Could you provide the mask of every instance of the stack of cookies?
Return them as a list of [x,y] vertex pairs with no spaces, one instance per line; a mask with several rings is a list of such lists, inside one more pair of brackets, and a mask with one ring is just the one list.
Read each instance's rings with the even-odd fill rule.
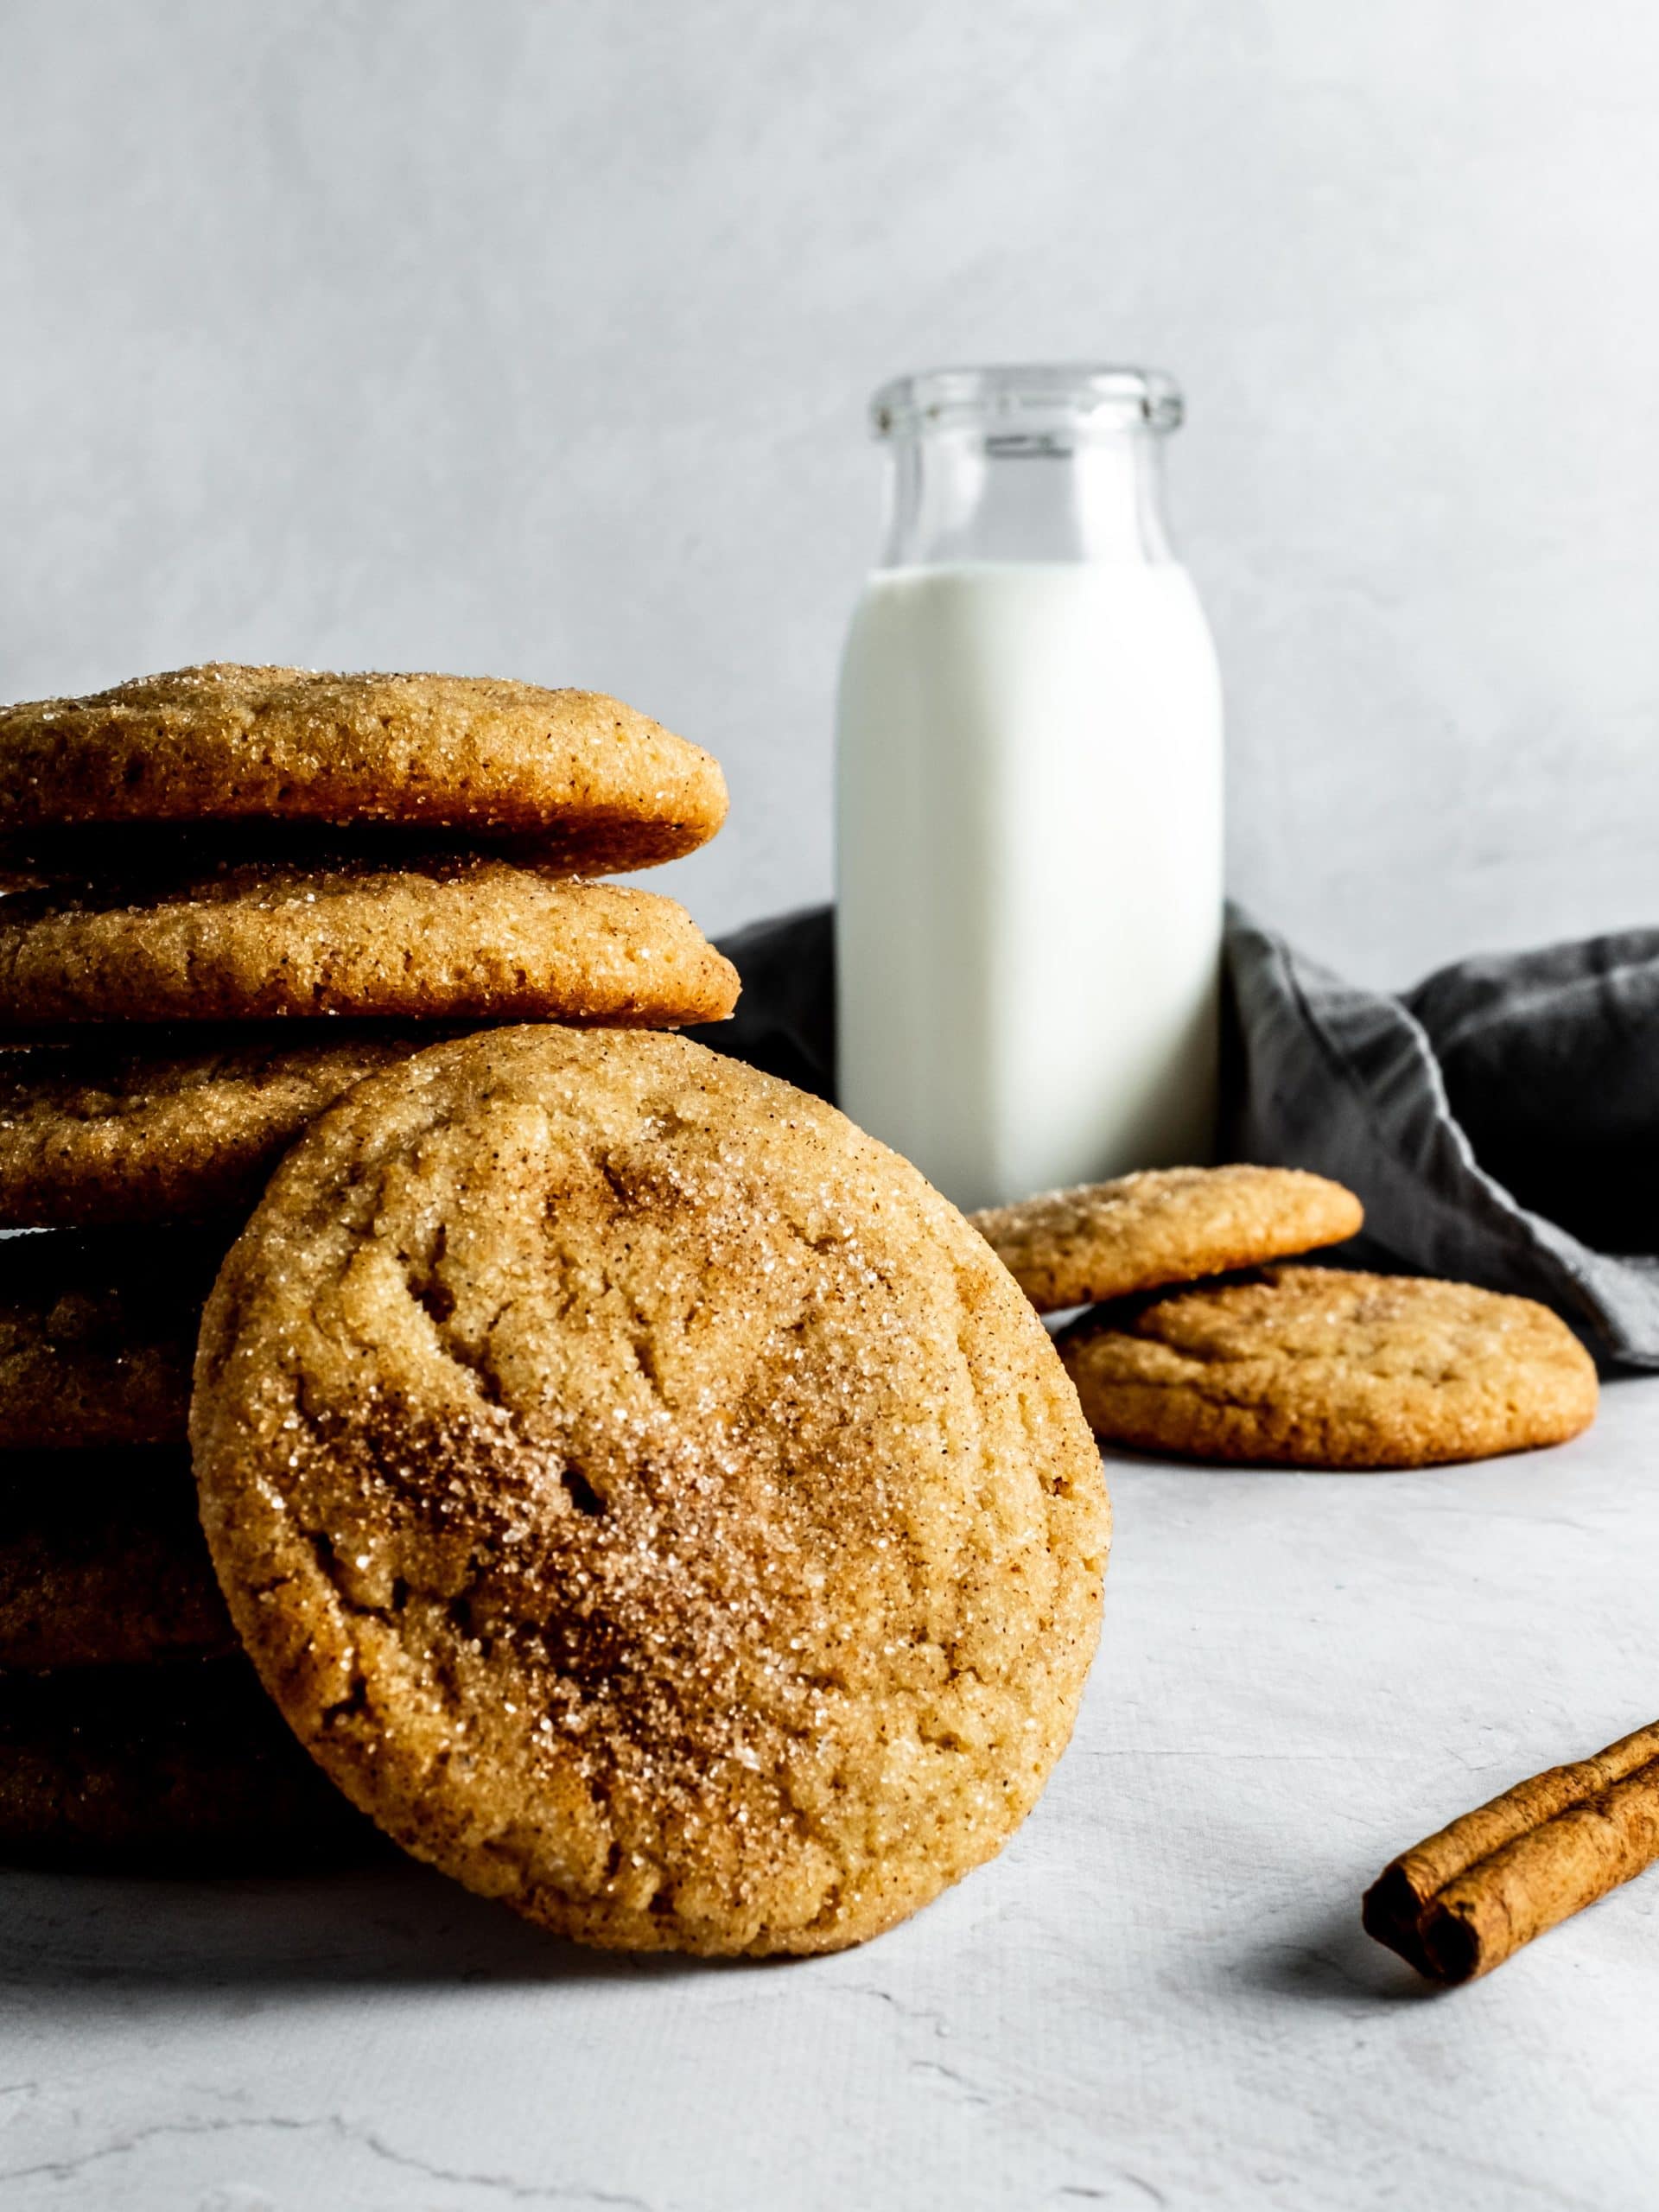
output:
[[49,1231],[0,1244],[0,1842],[12,1849],[219,1864],[252,1853],[285,1864],[340,1841],[353,1817],[292,1743],[242,1658],[200,1533],[186,1438],[192,1366],[202,1300],[276,1160],[328,1102],[447,1035],[505,1020],[657,1028],[722,1018],[736,999],[736,975],[670,899],[586,878],[690,852],[720,827],[727,798],[713,759],[611,699],[501,682],[211,666],[0,713],[0,1228]]
[[1563,1441],[1587,1427],[1597,1409],[1598,1380],[1591,1357],[1558,1317],[1535,1302],[1457,1282],[1275,1262],[1345,1241],[1362,1228],[1360,1202],[1340,1185],[1300,1170],[1239,1165],[1151,1171],[982,1211],[972,1217],[1040,1313],[1092,1307],[1060,1332],[1058,1347],[1096,1435],[1116,1444],[1210,1460],[1360,1471],[1458,1462]]
[[729,1012],[736,976],[669,901],[576,876],[684,852],[718,827],[725,800],[715,763],[613,702],[499,684],[210,668],[0,717],[0,1223],[42,1231],[0,1246],[0,1843],[48,1859],[291,1866],[384,1837],[562,1933],[633,1948],[757,1953],[837,1948],[889,1925],[999,1849],[1035,1801],[1070,1732],[1096,1637],[1109,1516],[1094,1443],[1044,1327],[983,1242],[915,1172],[817,1100],[663,1029]]

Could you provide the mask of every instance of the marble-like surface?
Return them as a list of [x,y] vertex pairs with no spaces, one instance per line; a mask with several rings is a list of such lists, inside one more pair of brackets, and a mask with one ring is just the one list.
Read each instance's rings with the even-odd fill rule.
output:
[[1004,1857],[909,1925],[859,1952],[816,1962],[725,1967],[583,1955],[414,1867],[325,1881],[177,1886],[7,1875],[0,1882],[0,2199],[10,2212],[266,2212],[339,2207],[475,2212],[505,2205],[715,2212],[738,2208],[1651,2208],[1659,2164],[1659,1873],[1633,1885],[1465,1991],[1432,1994],[1357,1930],[1359,1891],[1395,1848],[1531,1770],[1588,1751],[1659,1711],[1654,1559],[1659,1553],[1659,1381],[1613,1384],[1592,1435],[1554,1453],[1433,1474],[1349,1478],[1230,1474],[1115,1460],[1119,1522],[1103,1649],[1077,1738],[1040,1808]]

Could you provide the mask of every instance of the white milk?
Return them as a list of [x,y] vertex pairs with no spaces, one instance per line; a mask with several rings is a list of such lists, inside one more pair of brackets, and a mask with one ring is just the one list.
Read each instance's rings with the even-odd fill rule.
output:
[[843,662],[838,713],[837,942],[841,1104],[852,1118],[912,1160],[964,1209],[1145,1166],[1208,1159],[1214,1138],[1222,868],[1221,698],[1208,625],[1185,569],[1172,562],[1020,561],[890,569],[872,576],[855,614]]

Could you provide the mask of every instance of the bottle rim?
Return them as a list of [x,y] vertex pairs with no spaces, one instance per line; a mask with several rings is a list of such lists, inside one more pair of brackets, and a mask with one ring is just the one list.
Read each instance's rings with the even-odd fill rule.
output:
[[1005,365],[940,368],[899,376],[880,387],[870,400],[870,425],[878,439],[978,426],[993,432],[1018,434],[1064,423],[1077,434],[1145,430],[1165,433],[1179,429],[1185,416],[1184,399],[1174,378],[1159,370],[1103,363]]

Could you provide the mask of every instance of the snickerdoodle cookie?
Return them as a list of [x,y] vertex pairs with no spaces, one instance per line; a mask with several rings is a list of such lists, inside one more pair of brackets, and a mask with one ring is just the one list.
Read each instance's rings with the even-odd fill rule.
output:
[[822,1103],[684,1039],[541,1027],[490,1032],[440,1046],[360,1084],[309,1127],[283,1162],[220,1274],[204,1319],[191,1427],[205,1528],[236,1625],[275,1700],[327,1774],[405,1848],[561,1932],[609,1945],[722,1953],[832,1950],[887,1928],[999,1849],[1031,1808],[1068,1737],[1096,1637],[1109,1516],[1096,1452],[1042,1326],[986,1245],[915,1172]]
[[429,675],[317,673],[285,668],[210,664],[140,678],[86,697],[48,699],[0,709],[0,836],[73,825],[261,822],[400,824],[519,842],[543,860],[588,874],[642,867],[694,850],[721,825],[728,802],[720,767],[709,755],[612,698],[502,680]]
[[1202,1459],[1357,1470],[1411,1467],[1469,1459],[1565,1440],[1586,1427],[1595,1414],[1599,1384],[1592,1359],[1558,1317],[1535,1302],[1452,1281],[1282,1266],[1243,1280],[1154,1294],[1083,1318],[1059,1339],[1062,1355],[1095,1433],[1118,1443]]
[[234,1650],[236,1643],[200,1530],[188,1451],[174,1448],[0,1452],[0,1669],[94,1668]]
[[265,1700],[244,1660],[231,1658],[46,1674],[0,1673],[0,1856],[50,1866],[195,1874],[294,1871],[362,1859],[373,1852],[374,1833],[306,1759]]
[[0,1237],[0,1452],[29,1448],[185,1443],[193,1357],[201,1306],[234,1230],[216,1236],[165,1231],[146,1235],[48,1234]]
[[120,1029],[87,1024],[67,1042],[0,1049],[0,1225],[16,1227],[167,1223],[248,1211],[278,1159],[304,1125],[352,1084],[450,1033],[443,1027],[331,1022],[281,1027]]
[[1102,1183],[1050,1192],[970,1216],[1039,1312],[1052,1312],[1289,1256],[1344,1240],[1359,1231],[1363,1216],[1359,1201],[1342,1185],[1313,1173],[1287,1168],[1237,1164],[1212,1167],[1179,1167],[1145,1171]]
[[83,1021],[229,1021],[282,1016],[542,1019],[623,1026],[670,1026],[723,1017],[736,1001],[737,974],[672,899],[620,886],[569,880],[548,868],[481,855],[435,850],[378,861],[340,852],[289,864],[276,860],[54,884],[0,899],[0,1008],[11,1028]]

